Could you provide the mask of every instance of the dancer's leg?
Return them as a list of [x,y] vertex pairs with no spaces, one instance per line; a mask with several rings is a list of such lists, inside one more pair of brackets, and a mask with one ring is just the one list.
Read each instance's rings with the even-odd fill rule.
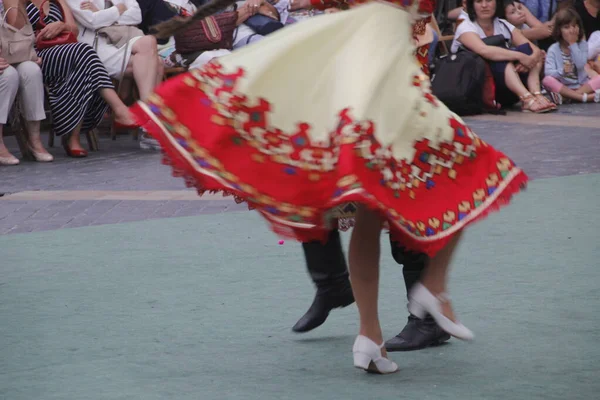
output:
[[450,301],[446,294],[449,265],[456,247],[460,239],[461,231],[453,236],[445,247],[432,257],[428,266],[424,272],[421,283],[415,285],[411,292],[410,296],[409,311],[413,314],[420,318],[424,318],[428,312],[436,321],[439,326],[451,335],[464,340],[470,340],[474,337],[472,332],[458,321],[453,312]]
[[359,334],[367,337],[377,344],[383,343],[383,339],[378,316],[379,261],[380,255],[380,234],[382,226],[382,220],[378,214],[359,205],[356,214],[356,220],[350,243],[349,254],[350,276],[353,291],[360,317],[360,325]]
[[356,215],[356,222],[351,238],[349,255],[350,275],[355,299],[359,310],[360,322],[359,335],[355,341],[353,347],[354,363],[355,367],[379,373],[392,373],[397,371],[398,367],[395,363],[388,359],[386,351],[383,347],[383,338],[378,316],[379,261],[380,251],[380,245],[379,241],[382,225],[382,220],[378,214],[359,205]]
[[[453,236],[446,246],[433,257],[424,272],[421,282],[433,295],[438,295],[444,293],[446,293],[449,267],[453,255],[462,235],[462,231]],[[453,322],[457,321],[452,310],[451,303],[448,301],[442,303],[442,313]]]
[[349,280],[345,257],[342,248],[339,230],[332,230],[329,234],[326,244],[318,241],[303,243],[302,246],[304,253],[308,272],[317,289],[314,300],[309,309],[298,321],[291,330],[298,333],[311,331],[325,322],[331,310],[352,304],[354,300]]
[[[443,331],[429,315],[423,320],[409,314],[407,323],[400,333],[385,342],[387,351],[408,351],[417,350],[441,344],[450,339],[450,335]],[[403,274],[407,296],[415,284],[419,282],[427,264],[429,262],[429,258],[426,254],[409,251],[398,243],[393,241],[390,235],[390,240],[392,255],[395,261],[399,264],[403,265]]]
[[474,336],[471,331],[457,320],[452,309],[452,305],[446,293],[446,289],[448,277],[448,267],[460,238],[460,232],[452,237],[446,246],[433,257],[423,276],[421,283],[416,284],[410,294],[410,301],[408,305],[408,309],[411,313],[420,318],[424,318],[428,312],[435,320],[440,327],[451,335],[459,339],[468,340],[472,340]]

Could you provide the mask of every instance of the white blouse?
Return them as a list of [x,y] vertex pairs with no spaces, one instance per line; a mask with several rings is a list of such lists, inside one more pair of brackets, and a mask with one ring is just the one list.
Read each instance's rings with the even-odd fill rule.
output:
[[[113,25],[131,25],[136,26],[141,23],[142,17],[140,8],[136,0],[112,0],[113,6],[105,8],[105,0],[89,0],[100,10],[95,12],[80,9],[81,0],[66,0],[79,27],[79,41],[86,43],[93,46],[96,38],[96,30]],[[96,50],[101,60],[107,69],[110,76],[119,78],[123,71],[123,64],[127,65],[131,52],[131,48],[134,42],[142,36],[130,40],[128,44],[118,48],[108,43],[105,37],[99,35]],[[123,4],[128,8],[123,14],[119,14],[116,4]]]
[[[451,47],[451,52],[455,54],[462,45],[459,39],[462,34],[470,32],[476,33],[480,38],[484,39],[486,35],[481,27],[476,22],[472,21],[467,17],[464,21],[460,23],[456,29],[453,41]],[[499,18],[495,18],[493,23],[494,31],[493,35],[503,35],[505,39],[510,40],[512,36],[512,33],[515,27],[507,21]]]

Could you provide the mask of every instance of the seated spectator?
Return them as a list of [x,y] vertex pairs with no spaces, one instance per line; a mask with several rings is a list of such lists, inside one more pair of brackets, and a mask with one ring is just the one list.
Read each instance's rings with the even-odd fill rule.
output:
[[597,31],[591,34],[588,40],[588,59],[591,60],[596,60],[596,58],[600,56],[600,31]]
[[[469,19],[464,21],[457,27],[451,50],[454,54],[461,47],[465,47],[490,62],[491,69],[496,88],[496,102],[506,107],[514,104],[521,100],[522,111],[539,113],[553,110],[557,107],[541,94],[540,76],[543,66],[543,53],[517,30],[513,25],[499,17],[500,11],[495,0],[467,0],[467,11]],[[509,48],[486,44],[484,40],[491,37],[503,39],[510,43]]]
[[577,12],[581,18],[584,32],[586,40],[589,40],[590,36],[595,32],[600,30],[600,0],[575,0],[574,8]]
[[588,44],[588,55],[589,65],[592,70],[600,74],[600,31],[596,31],[589,37]]
[[240,48],[254,42],[261,40],[265,37],[259,34],[251,27],[245,23],[250,17],[260,13],[266,16],[274,19],[285,25],[289,14],[288,8],[289,4],[289,0],[246,0],[236,2],[237,9],[240,16],[238,28],[236,29],[233,47],[235,49]]
[[563,97],[580,102],[600,102],[600,75],[590,70],[587,65],[588,59],[588,45],[584,37],[583,26],[580,16],[574,9],[568,8],[557,12],[556,23],[553,33],[556,41],[549,49],[545,63],[545,76],[543,84],[551,94],[555,104],[562,104]]
[[[268,13],[269,17],[283,24],[287,22],[289,12],[288,9],[289,0],[272,0],[268,2],[264,0],[245,0],[247,1],[237,3],[235,7],[238,13],[237,28],[234,34],[233,49],[237,49],[260,40],[265,37],[257,33],[244,22],[257,13]],[[217,50],[205,51],[198,55],[190,64],[190,68],[198,68],[205,64],[214,58],[223,56],[231,52],[225,49],[219,49]],[[231,11],[235,8],[231,6],[225,11]]]
[[312,8],[309,0],[289,0],[288,15],[287,19],[285,23],[287,25],[302,21],[317,15],[326,13],[336,12],[340,10],[336,8],[330,8],[322,11]]
[[521,0],[521,2],[531,14],[534,17],[539,21],[543,23],[551,21],[553,16],[556,12],[558,7],[559,0]]
[[551,36],[554,23],[553,20],[543,23],[536,18],[522,3],[517,0],[506,0],[504,3],[504,13],[501,17],[505,19],[517,28],[521,30],[524,36],[529,40],[533,42],[541,39],[545,39]]
[[[53,123],[53,131],[55,135],[62,138],[63,146],[67,154],[72,157],[85,157],[88,153],[83,148],[80,141],[80,133],[95,129],[100,123],[109,106],[115,114],[116,122],[123,125],[133,125],[133,120],[126,106],[119,98],[105,68],[92,47],[86,43],[78,42],[49,47],[38,51],[38,55],[43,59],[42,72],[48,94]],[[51,39],[66,31],[70,31],[77,35],[78,29],[71,12],[64,0],[53,0],[44,4],[44,0],[31,0],[26,6],[27,14],[32,25],[36,30],[36,35],[43,35],[44,38]],[[46,27],[40,29],[39,23],[41,15],[39,6],[44,5],[43,16]]]
[[[155,33],[153,27],[158,24],[174,17],[188,17],[194,14],[196,10],[196,6],[188,0],[137,0],[141,10],[142,18],[142,22],[137,26],[147,35]],[[157,39],[158,45],[158,55],[163,62],[165,67],[186,67],[192,60],[178,56],[175,52],[175,43],[173,38]]]
[[[141,10],[141,22],[138,26],[146,35],[153,34],[153,26],[177,16],[185,17],[190,16],[195,12],[195,6],[190,2],[186,0],[136,0]],[[157,42],[162,45],[166,44],[169,39],[161,39]]]
[[459,23],[466,19],[468,19],[468,15],[466,11],[466,0],[462,0],[461,3],[461,7],[458,7],[448,12],[448,19],[453,20],[451,21],[456,21]]
[[[44,88],[41,70],[39,66],[42,61],[39,57],[36,61],[28,61],[13,65],[9,65],[3,57],[0,48],[0,165],[19,165],[19,160],[8,151],[3,141],[3,128],[7,122],[9,114],[18,92],[20,99],[20,108],[27,123],[28,139],[28,146],[37,162],[51,162],[53,158],[42,145],[40,134],[40,121],[45,120],[44,99]],[[6,17],[6,22],[18,29],[22,28],[27,22],[24,16],[24,8],[17,0],[0,0],[0,20],[4,18],[4,10],[13,7],[18,7],[23,13],[19,13],[13,8]]]
[[141,100],[146,100],[163,77],[163,71],[162,62],[157,55],[157,42],[154,36],[147,35],[131,37],[126,34],[116,43],[112,44],[106,35],[99,33],[103,28],[117,26],[136,26],[142,22],[140,8],[136,0],[116,0],[112,3],[104,0],[94,0],[81,2],[80,0],[66,0],[72,11],[74,17],[79,25],[79,40],[95,47],[99,57],[111,77],[121,79],[124,73],[132,73],[139,92]]

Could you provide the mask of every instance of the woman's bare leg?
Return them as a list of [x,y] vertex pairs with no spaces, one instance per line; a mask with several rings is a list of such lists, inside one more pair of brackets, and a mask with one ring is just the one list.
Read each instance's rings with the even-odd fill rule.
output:
[[0,124],[0,157],[6,158],[15,157],[8,150],[5,145],[3,141],[3,132],[4,124]]
[[27,121],[27,129],[29,134],[28,141],[30,146],[35,152],[43,154],[49,154],[47,150],[45,149],[41,140],[41,134],[40,130],[41,126],[41,121]]
[[509,63],[506,67],[504,77],[505,75],[505,82],[507,87],[515,94],[521,98],[529,93],[528,89],[524,86],[518,73],[517,73],[513,64]]
[[[360,327],[359,334],[367,337],[377,344],[384,342],[378,316],[379,259],[380,255],[380,234],[382,226],[382,221],[379,215],[363,206],[359,206],[357,210],[354,227],[351,238],[349,252],[349,269],[352,288],[360,316]],[[382,349],[382,356],[386,355],[385,349]]]
[[80,133],[82,126],[83,121],[80,121],[80,122],[68,137],[67,141],[68,145],[68,147],[72,150],[84,150],[81,144],[80,139]]
[[156,39],[152,36],[145,36],[133,43],[132,50],[132,55],[130,61],[132,67],[134,80],[135,80],[140,96],[140,100],[146,101],[157,84],[158,68],[157,60],[158,56]]
[[[453,255],[462,235],[462,231],[460,231],[451,238],[447,245],[434,256],[430,260],[422,275],[421,282],[433,295],[437,295],[447,292],[447,286],[449,267]],[[457,322],[456,321],[450,302],[442,302],[442,313],[453,322]]]
[[541,91],[540,74],[544,65],[542,62],[538,62],[534,68],[530,70],[528,76],[527,81],[528,89],[533,93]]
[[102,88],[99,92],[102,97],[107,103],[113,112],[115,117],[115,121],[125,125],[129,125],[134,123],[134,120],[130,113],[128,108],[119,97],[115,90],[111,88]]

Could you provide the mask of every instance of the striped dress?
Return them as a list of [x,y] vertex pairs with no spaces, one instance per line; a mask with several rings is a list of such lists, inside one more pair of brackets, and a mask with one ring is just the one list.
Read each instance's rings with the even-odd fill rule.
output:
[[[60,45],[37,51],[42,60],[42,71],[45,84],[48,90],[48,95],[53,121],[53,128],[55,135],[60,136],[70,133],[82,122],[82,132],[90,131],[98,126],[107,110],[108,106],[100,95],[99,90],[103,88],[115,89],[107,72],[94,49],[86,43],[71,43],[73,44]],[[51,1],[48,14],[44,21],[47,24],[64,20],[60,7]],[[40,14],[38,8],[30,1],[27,5],[27,15],[37,34]]]

